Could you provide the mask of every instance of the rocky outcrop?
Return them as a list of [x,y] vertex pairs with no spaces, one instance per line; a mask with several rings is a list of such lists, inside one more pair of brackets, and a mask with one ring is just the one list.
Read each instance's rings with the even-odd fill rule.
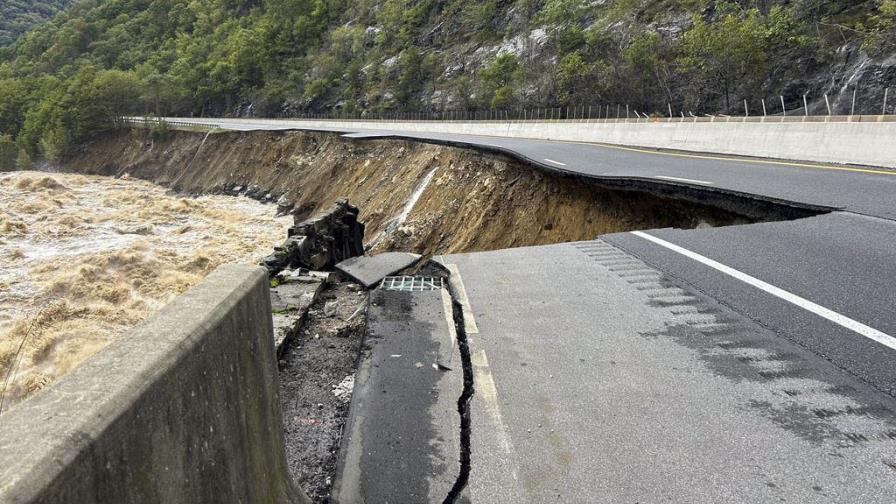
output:
[[340,199],[329,210],[312,218],[299,222],[289,229],[288,238],[281,246],[275,248],[275,252],[263,260],[263,264],[272,276],[287,268],[306,268],[312,270],[329,270],[343,260],[363,254],[364,224],[358,221],[359,209],[344,199]]

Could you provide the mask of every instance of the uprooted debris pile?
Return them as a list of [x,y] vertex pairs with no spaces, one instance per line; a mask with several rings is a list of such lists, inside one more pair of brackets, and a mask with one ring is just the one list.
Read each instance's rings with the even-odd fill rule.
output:
[[[287,240],[281,245],[275,248],[275,252],[264,259],[263,263],[272,277],[286,268],[306,268],[312,270],[332,269],[336,264],[346,259],[363,254],[364,224],[358,221],[359,209],[344,199],[339,199],[329,210],[310,219],[295,223],[289,230]],[[298,215],[293,216],[298,222]]]

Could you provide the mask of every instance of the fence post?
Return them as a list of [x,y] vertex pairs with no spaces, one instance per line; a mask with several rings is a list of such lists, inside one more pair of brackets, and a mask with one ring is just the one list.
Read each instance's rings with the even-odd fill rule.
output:
[[749,114],[748,103],[746,99],[744,99],[745,115],[745,117],[749,117]]
[[766,104],[764,98],[761,99],[761,100],[763,112],[763,117],[766,117],[767,115]]
[[626,104],[626,119],[630,118],[629,117],[629,106],[630,105]]
[[858,88],[854,87],[852,98],[852,102],[851,107],[850,116],[854,115],[857,90],[857,89]]
[[882,113],[881,115],[886,115],[886,110],[888,95],[889,88],[885,88],[884,96],[883,100]]
[[672,112],[671,103],[667,103],[669,115],[670,120],[671,119],[673,115]]
[[808,114],[807,95],[805,94],[803,95],[804,109],[804,116],[808,116],[810,114]]
[[828,116],[832,116],[832,112],[831,108],[828,94],[824,94],[826,105]]
[[780,96],[781,103],[782,107],[783,117],[786,117],[786,108],[783,96]]

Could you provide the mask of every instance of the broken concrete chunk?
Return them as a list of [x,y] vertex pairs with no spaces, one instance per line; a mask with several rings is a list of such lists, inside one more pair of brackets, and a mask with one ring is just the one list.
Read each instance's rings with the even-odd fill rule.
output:
[[289,283],[281,284],[271,289],[271,301],[272,311],[276,313],[298,311],[305,312],[322,289],[322,282],[315,283]]
[[315,279],[314,283],[302,283],[298,282],[282,283],[270,289],[270,294],[274,332],[274,337],[278,358],[282,356],[289,341],[295,334],[305,318],[310,308],[322,291],[324,285],[322,281]]
[[335,274],[332,272],[318,271],[313,271],[302,268],[295,269],[287,269],[278,274],[277,277],[283,283],[295,282],[308,283],[314,283],[318,282],[331,283],[335,282]]
[[300,317],[292,315],[277,314],[273,314],[274,342],[278,357],[283,354],[284,343],[287,341],[296,329],[296,324]]
[[289,229],[288,238],[275,254],[265,259],[263,263],[271,275],[275,275],[285,268],[292,267],[302,267],[314,270],[330,269],[337,263],[351,257],[363,254],[363,245],[364,225],[357,220],[359,210],[344,200],[340,200],[326,212],[310,219],[297,223]]
[[421,256],[417,254],[398,252],[388,252],[372,256],[363,256],[351,258],[336,265],[336,269],[342,272],[357,282],[368,288],[372,288],[384,278],[413,265],[419,261]]
[[294,209],[294,203],[284,194],[279,197],[276,203],[277,205],[277,216],[281,216],[286,215]]
[[354,375],[348,375],[338,384],[333,387],[333,394],[341,401],[346,404],[350,402],[352,393],[354,386]]

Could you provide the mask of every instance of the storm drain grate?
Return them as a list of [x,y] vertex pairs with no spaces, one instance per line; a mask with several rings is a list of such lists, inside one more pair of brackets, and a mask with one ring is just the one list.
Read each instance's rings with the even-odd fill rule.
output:
[[390,276],[384,278],[381,285],[381,289],[389,291],[426,291],[441,290],[444,286],[442,277],[401,276]]

